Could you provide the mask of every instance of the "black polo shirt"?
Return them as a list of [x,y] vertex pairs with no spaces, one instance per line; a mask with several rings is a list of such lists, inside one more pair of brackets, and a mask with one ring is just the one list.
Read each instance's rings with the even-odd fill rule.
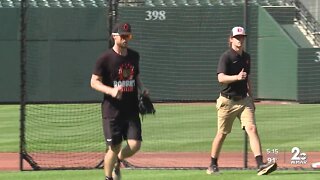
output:
[[[239,74],[243,67],[245,72],[249,75],[250,73],[250,55],[247,53],[243,51],[242,55],[240,55],[235,51],[231,48],[230,48],[221,55],[218,65],[217,70],[217,76],[219,73],[223,73],[227,75],[235,75]],[[238,81],[228,84],[223,84],[220,92],[223,94],[231,96],[246,96],[248,91],[247,83],[248,79],[249,78],[244,79],[246,80]]]

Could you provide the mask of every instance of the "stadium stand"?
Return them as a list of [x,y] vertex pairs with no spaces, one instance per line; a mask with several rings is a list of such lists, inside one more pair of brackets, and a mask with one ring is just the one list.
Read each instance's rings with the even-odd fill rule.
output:
[[14,5],[12,1],[8,0],[2,0],[1,2],[1,6],[5,8],[9,8],[14,7]]
[[[141,6],[141,5],[153,7],[166,6],[170,7],[181,6],[232,6],[243,5],[244,0],[120,0],[119,6]],[[47,7],[60,8],[73,8],[71,7],[79,8],[83,8],[88,7],[92,8],[97,7],[104,7],[108,6],[108,1],[100,0],[29,0],[30,7],[49,8]],[[277,6],[286,5],[285,0],[248,0],[248,3],[257,5],[266,6]],[[0,0],[0,7],[9,8],[20,7],[21,0]]]
[[287,4],[290,5],[295,6],[297,10],[296,21],[296,22],[299,26],[302,32],[304,32],[305,36],[309,38],[314,47],[320,47],[320,22],[316,20],[306,7],[305,8],[304,4],[297,0],[293,1],[287,0]]
[[[297,21],[308,36],[312,39],[313,43],[316,47],[320,46],[320,24],[312,15],[304,5],[298,0],[248,0],[249,4],[264,6],[296,6],[298,11],[297,16]],[[193,7],[200,6],[241,6],[246,0],[120,0],[119,6],[130,6],[134,7],[138,6],[161,7],[166,7],[189,6]],[[29,0],[29,7],[34,8],[87,8],[108,7],[108,1],[102,0]],[[16,8],[20,7],[21,0],[0,0],[0,8]]]

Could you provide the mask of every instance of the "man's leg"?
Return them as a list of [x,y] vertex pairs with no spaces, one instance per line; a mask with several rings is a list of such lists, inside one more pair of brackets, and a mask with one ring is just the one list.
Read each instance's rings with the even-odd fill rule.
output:
[[250,125],[246,127],[245,128],[245,129],[248,135],[251,149],[255,157],[261,155],[262,155],[261,144],[260,139],[258,134],[257,129],[255,125]]
[[209,174],[218,173],[219,171],[217,162],[218,160],[223,143],[227,135],[222,133],[218,132],[217,133],[212,143],[211,154],[211,162],[207,170],[207,174]]
[[121,178],[121,174],[120,169],[121,161],[127,158],[132,156],[137,152],[138,152],[141,146],[141,141],[135,140],[128,140],[127,143],[127,145],[123,148],[121,150],[117,155],[116,157],[116,161],[113,167],[114,167],[114,169],[112,173],[112,176],[114,180],[120,180]]
[[218,158],[220,154],[221,149],[224,141],[227,135],[228,134],[224,134],[217,132],[217,133],[213,141],[212,142],[211,157],[216,158]]
[[275,162],[265,163],[263,161],[262,151],[261,144],[258,132],[255,121],[255,107],[253,102],[251,98],[246,98],[244,102],[244,109],[240,115],[242,126],[244,128],[248,135],[251,149],[255,157],[258,169],[258,175],[266,175],[276,170],[277,169],[277,165]]
[[232,128],[232,125],[236,117],[237,113],[237,108],[234,108],[231,101],[228,99],[224,97],[220,96],[217,100],[216,109],[217,107],[217,133],[213,141],[212,140],[211,157],[211,162],[206,172],[209,174],[218,173],[219,171],[218,167],[218,163],[217,163],[223,143],[228,133],[230,133]]
[[248,135],[251,149],[253,153],[257,163],[258,171],[258,175],[266,175],[276,170],[277,168],[277,164],[273,162],[268,163],[264,163],[263,160],[261,144],[257,129],[255,125],[249,125],[245,127],[245,129]]
[[136,140],[131,139],[127,140],[127,145],[122,149],[118,155],[118,158],[121,160],[123,160],[134,155],[134,154],[140,150],[141,146],[141,141],[137,140]]
[[250,146],[255,158],[256,158],[257,165],[258,167],[263,164],[262,153],[262,151],[260,139],[258,133],[258,132],[255,121],[255,106],[253,101],[251,98],[247,98],[242,101],[243,105],[243,110],[240,114],[240,119],[242,127],[246,132],[249,138],[249,140]]
[[118,154],[118,158],[121,160],[123,160],[134,155],[135,153],[139,151],[141,147],[142,137],[141,122],[139,116],[135,117],[129,118],[131,119],[127,121],[128,125],[127,133],[125,137],[123,138],[127,140],[127,143],[125,147],[121,149],[120,153]]
[[117,160],[117,156],[120,151],[121,145],[120,143],[119,145],[115,145],[109,146],[109,148],[106,153],[104,159],[104,168],[105,176],[108,177],[112,177],[112,172],[115,164]]

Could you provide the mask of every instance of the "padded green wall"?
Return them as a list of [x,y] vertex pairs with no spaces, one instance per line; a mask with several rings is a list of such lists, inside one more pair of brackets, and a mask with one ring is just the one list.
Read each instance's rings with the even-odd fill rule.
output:
[[[243,7],[239,6],[195,7],[182,7],[163,7],[167,14],[166,22],[145,21],[145,14],[151,7],[120,7],[119,16],[119,21],[128,21],[133,25],[134,39],[130,42],[130,46],[141,53],[141,68],[143,80],[151,91],[155,100],[214,100],[218,95],[219,87],[216,78],[216,68],[220,54],[227,49],[227,39],[230,29],[234,26],[243,25]],[[27,101],[33,102],[60,101],[70,102],[75,101],[100,101],[102,95],[92,90],[89,85],[93,65],[98,57],[108,46],[107,38],[108,29],[106,9],[102,8],[30,8],[28,12],[27,47]],[[13,53],[8,54],[4,69],[14,62],[16,66],[13,73],[17,81],[11,85],[7,85],[5,91],[16,90],[6,94],[6,98],[0,96],[0,102],[17,102],[19,95],[19,68],[19,43],[17,39],[19,35],[19,28],[18,10],[14,9],[5,17],[15,17],[13,31],[9,33],[14,42]],[[252,28],[249,32],[250,36],[249,40],[256,44],[256,29]],[[2,32],[0,41],[4,49],[10,48],[5,45],[7,30]],[[256,15],[252,15],[252,27],[256,27]],[[252,55],[255,60],[256,46],[252,45]],[[257,15],[257,10],[254,6],[251,11]],[[227,17],[225,12],[229,12]]]
[[1,61],[0,70],[0,102],[18,102],[20,98],[19,90],[20,84],[20,65],[19,61],[20,55],[19,56],[20,47],[20,43],[18,42],[19,32],[19,10],[12,8],[0,8],[0,21],[1,25],[0,32],[0,63]]
[[299,29],[297,25],[293,22],[296,9],[293,7],[270,7],[266,8],[260,8],[259,13],[259,27],[258,34],[259,38],[258,43],[258,97],[262,99],[294,100],[303,103],[313,103],[320,102],[320,94],[319,90],[320,78],[320,52],[319,48],[313,48],[311,44],[303,33]]
[[[131,42],[134,48],[141,53],[141,60],[142,78],[146,85],[152,92],[153,98],[163,100],[215,100],[219,94],[220,87],[217,81],[216,71],[219,58],[224,51],[228,49],[228,38],[231,27],[243,25],[243,6],[217,6],[215,7],[192,7],[140,8],[124,8],[120,9],[119,16],[121,20],[131,22],[134,28],[135,40]],[[253,6],[249,11],[250,20],[248,34],[248,50],[252,56],[252,76],[254,80],[256,76],[257,60],[256,56],[257,50],[257,7]],[[146,11],[159,11],[165,10],[167,19],[163,21],[144,21]]]
[[265,9],[261,8],[259,9],[258,42],[258,97],[262,99],[296,100],[297,100],[297,47],[295,44],[281,27]]
[[[219,88],[216,78],[216,67],[221,53],[227,49],[227,37],[230,29],[234,26],[243,24],[243,8],[239,6],[216,6],[212,7],[164,7],[160,8],[144,7],[121,7],[119,11],[119,21],[128,21],[133,25],[134,39],[130,42],[130,46],[141,53],[141,71],[142,79],[150,90],[155,100],[213,100],[218,96]],[[27,71],[27,101],[100,101],[102,95],[92,90],[89,83],[93,66],[99,55],[108,47],[107,36],[108,30],[107,13],[105,8],[30,8],[28,12]],[[254,83],[256,97],[263,99],[273,99],[296,100],[300,102],[310,102],[317,98],[316,87],[312,82],[318,82],[317,68],[319,63],[310,59],[314,58],[317,49],[311,48],[290,20],[294,14],[292,10],[288,10],[285,17],[280,18],[276,16],[283,16],[278,9],[270,14],[263,7],[251,6],[248,11],[249,18],[247,51],[252,55],[252,71],[251,75]],[[3,26],[0,30],[0,43],[1,53],[0,80],[1,85],[0,102],[19,102],[20,73],[19,10],[15,8],[0,8],[0,19]],[[145,21],[147,10],[165,10],[168,18],[164,21]]]
[[319,92],[320,84],[320,48],[299,48],[298,53],[298,101],[304,103],[319,103],[320,101],[320,90]]
[[[108,28],[107,17],[105,8],[30,8],[27,12],[27,51],[26,76],[27,84],[26,88],[27,92],[27,101],[89,101],[101,99],[101,94],[93,91],[90,87],[90,79],[94,63],[98,57],[104,50],[108,48]],[[1,52],[0,57],[2,64],[0,67],[0,79],[1,85],[0,102],[5,103],[14,103],[19,102],[20,98],[20,27],[19,10],[15,8],[0,8],[0,18],[3,26],[0,29],[0,44]]]

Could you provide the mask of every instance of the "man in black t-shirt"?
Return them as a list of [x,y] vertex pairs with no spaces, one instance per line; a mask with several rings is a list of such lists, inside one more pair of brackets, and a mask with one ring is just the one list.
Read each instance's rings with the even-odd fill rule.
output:
[[230,48],[221,55],[217,69],[218,80],[222,87],[219,98],[218,97],[216,107],[217,109],[218,123],[217,133],[212,143],[211,156],[211,163],[207,170],[207,174],[214,174],[219,172],[218,163],[217,164],[222,145],[226,137],[231,131],[233,123],[236,118],[239,118],[242,129],[244,129],[248,135],[251,149],[255,157],[258,169],[258,175],[266,175],[276,170],[277,166],[276,162],[272,162],[264,163],[263,160],[260,139],[257,130],[255,119],[255,106],[253,100],[250,80],[249,76],[250,72],[250,56],[243,48],[246,35],[244,28],[240,27],[234,27],[231,32],[229,39],[229,44]]
[[[106,180],[113,180],[120,179],[120,161],[133,155],[140,149],[142,140],[141,131],[141,123],[139,115],[138,102],[138,92],[148,96],[148,90],[145,89],[139,75],[139,61],[140,57],[138,52],[128,48],[128,42],[132,37],[130,24],[126,23],[117,23],[113,29],[112,33],[112,37],[114,41],[114,46],[110,49],[103,53],[97,61],[95,65],[91,79],[91,87],[96,90],[104,94],[104,98],[102,104],[102,112],[104,136],[108,147],[104,160],[104,169]],[[123,140],[127,140],[127,145],[123,148],[120,147]]]

